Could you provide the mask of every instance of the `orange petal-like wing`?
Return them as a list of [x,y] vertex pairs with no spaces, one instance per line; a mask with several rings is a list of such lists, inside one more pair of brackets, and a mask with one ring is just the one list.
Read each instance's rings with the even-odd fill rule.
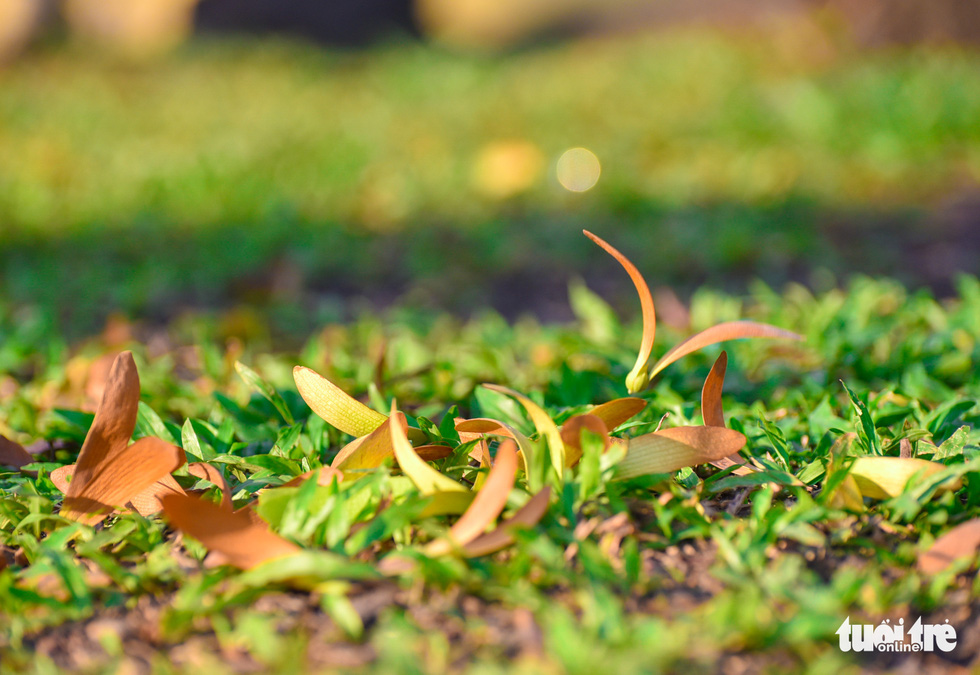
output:
[[921,554],[918,559],[918,565],[921,571],[927,574],[936,574],[942,572],[958,558],[975,555],[980,545],[980,517],[965,522],[955,527],[937,539],[929,549]]
[[66,496],[70,498],[78,497],[81,491],[103,467],[106,462],[110,462],[118,455],[126,450],[135,428],[139,401],[140,384],[136,366],[130,351],[124,351],[117,356],[110,369],[101,401],[92,424],[79,453],[73,478]]
[[567,467],[574,466],[582,456],[581,437],[581,432],[583,428],[591,431],[602,436],[604,441],[604,451],[609,448],[611,443],[606,423],[599,417],[590,413],[571,417],[561,427],[561,436],[565,447]]
[[516,444],[508,439],[498,448],[493,466],[490,471],[486,481],[466,511],[450,529],[448,540],[442,539],[433,542],[426,547],[426,554],[430,556],[442,555],[451,551],[454,546],[462,546],[481,535],[486,529],[499,515],[506,505],[507,499],[516,479],[517,461]]
[[222,496],[221,506],[229,511],[233,509],[231,498],[231,491],[229,486],[221,471],[212,465],[205,462],[199,462],[188,464],[188,471],[191,475],[207,481],[220,488]]
[[113,454],[112,458],[101,462],[90,479],[84,484],[80,483],[78,464],[68,488],[60,513],[67,518],[90,524],[97,524],[112,510],[121,506],[162,478],[179,468],[185,462],[183,450],[158,438],[146,437],[121,451]]
[[218,505],[196,497],[177,495],[166,495],[162,500],[164,512],[168,520],[177,528],[201,542],[209,550],[220,553],[224,561],[242,569],[249,569],[269,560],[301,552],[301,548],[272,532],[264,521],[243,510],[231,512]]
[[584,234],[591,239],[617,260],[630,276],[640,298],[643,328],[641,344],[635,365],[627,377],[626,382],[629,393],[635,393],[645,388],[649,381],[647,374],[647,366],[651,355],[655,337],[656,325],[656,316],[652,295],[646,282],[634,264],[619,251],[601,238],[584,229]]
[[502,523],[492,531],[474,539],[467,544],[463,546],[463,553],[468,557],[475,557],[489,554],[506,547],[514,543],[513,530],[519,527],[531,527],[538,523],[547,511],[551,492],[550,486],[546,486],[536,494],[520,509],[513,516]]
[[801,335],[766,324],[750,321],[732,321],[713,326],[683,341],[668,351],[652,368],[648,377],[652,379],[667,366],[689,354],[716,343],[728,340],[750,338],[769,338],[799,340],[805,339]]

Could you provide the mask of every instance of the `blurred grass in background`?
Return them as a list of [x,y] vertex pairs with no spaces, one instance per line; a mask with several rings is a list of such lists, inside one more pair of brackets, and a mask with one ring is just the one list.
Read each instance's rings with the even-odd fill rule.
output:
[[[786,22],[777,30],[688,28],[542,44],[495,55],[463,54],[405,39],[356,52],[268,38],[200,39],[152,62],[125,62],[82,46],[57,44],[30,53],[0,72],[0,292],[8,304],[53,314],[69,336],[91,334],[115,310],[143,319],[167,320],[190,309],[250,305],[283,334],[300,335],[322,321],[350,316],[352,299],[469,311],[489,304],[511,316],[529,310],[547,319],[568,317],[565,287],[573,274],[631,301],[617,269],[579,235],[588,226],[629,252],[654,285],[673,285],[684,293],[705,282],[738,290],[757,277],[776,285],[795,279],[823,289],[855,273],[882,274],[948,291],[957,272],[976,273],[980,242],[972,232],[980,210],[969,205],[980,181],[980,52],[969,48],[924,46],[866,51],[813,21]],[[603,166],[597,186],[581,194],[566,191],[555,179],[554,166],[563,151],[580,145],[594,152]]]

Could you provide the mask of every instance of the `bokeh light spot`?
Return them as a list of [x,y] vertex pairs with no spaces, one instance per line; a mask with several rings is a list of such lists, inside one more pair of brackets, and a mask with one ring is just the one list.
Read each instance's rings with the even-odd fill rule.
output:
[[598,181],[601,171],[599,159],[594,153],[585,148],[579,147],[566,150],[558,160],[556,168],[558,182],[566,189],[575,192],[583,192],[592,188]]

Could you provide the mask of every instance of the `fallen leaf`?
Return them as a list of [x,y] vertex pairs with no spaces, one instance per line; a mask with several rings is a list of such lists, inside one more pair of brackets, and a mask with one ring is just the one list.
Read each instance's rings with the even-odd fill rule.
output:
[[515,442],[508,440],[498,448],[494,464],[482,489],[477,493],[470,506],[461,517],[450,529],[448,539],[440,539],[429,544],[424,550],[426,554],[432,557],[448,553],[457,547],[463,546],[482,534],[491,523],[497,518],[504,508],[516,478],[517,458]]
[[549,415],[539,406],[526,396],[506,387],[490,384],[484,384],[483,386],[493,391],[510,396],[518,400],[527,412],[538,433],[547,440],[552,466],[560,479],[564,474],[564,469],[566,465],[565,450],[559,430]]
[[967,521],[955,527],[937,539],[929,549],[919,555],[918,564],[921,571],[927,574],[937,574],[948,568],[955,560],[975,555],[980,547],[980,518]]
[[387,420],[384,415],[370,408],[352,397],[330,381],[309,368],[296,366],[293,371],[294,379],[298,390],[303,399],[317,415],[336,428],[355,437],[367,436]]
[[551,492],[550,486],[546,486],[537,493],[520,509],[510,518],[506,520],[492,531],[474,539],[467,544],[463,546],[463,553],[468,557],[476,557],[489,554],[511,545],[514,543],[513,533],[515,529],[532,527],[539,522],[547,511]]
[[[863,496],[881,500],[893,498],[903,493],[910,480],[917,476],[921,480],[929,477],[947,468],[943,464],[922,459],[879,456],[864,456],[854,459],[850,472]],[[954,481],[949,484],[942,486],[943,490],[955,489],[959,485],[959,481]]]
[[594,407],[587,413],[602,420],[608,430],[612,431],[642,411],[648,405],[642,398],[626,397],[612,400]]
[[223,561],[242,569],[249,569],[270,560],[298,553],[302,550],[299,546],[273,533],[265,522],[249,509],[232,512],[218,505],[197,497],[173,494],[162,497],[163,510],[167,519],[177,528],[201,542],[208,550],[219,553]]
[[407,424],[403,414],[399,413],[393,403],[391,417],[393,422],[390,426],[391,443],[395,456],[401,469],[415,485],[423,495],[432,495],[442,492],[470,492],[467,488],[441,473],[429,465],[418,455],[409,442],[406,434]]
[[615,478],[622,479],[653,473],[670,473],[685,467],[697,466],[735,453],[743,447],[746,441],[745,436],[736,431],[720,427],[689,426],[666,429],[629,439],[626,455],[616,466]]
[[604,443],[604,451],[609,448],[611,442],[606,423],[598,416],[590,414],[576,415],[568,419],[562,426],[560,432],[565,449],[567,466],[574,466],[580,459],[582,455],[581,438],[581,430],[587,429],[603,437]]
[[11,466],[19,469],[21,467],[34,462],[34,458],[23,446],[0,435],[0,465]]

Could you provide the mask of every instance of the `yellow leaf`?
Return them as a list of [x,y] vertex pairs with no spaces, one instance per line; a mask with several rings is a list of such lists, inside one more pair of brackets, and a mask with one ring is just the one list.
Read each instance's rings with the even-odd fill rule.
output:
[[366,436],[383,424],[386,419],[384,415],[359,402],[334,384],[311,369],[296,365],[293,372],[298,391],[304,400],[317,415],[336,428],[355,437]]
[[601,419],[608,431],[612,431],[636,415],[646,407],[646,402],[642,398],[626,397],[612,400],[594,407],[587,413]]
[[629,439],[626,456],[617,464],[615,474],[618,480],[653,473],[669,473],[685,467],[696,466],[731,455],[741,449],[747,440],[740,432],[720,427],[690,426],[667,429]]
[[401,469],[424,495],[431,495],[441,492],[465,492],[469,494],[468,488],[445,476],[425,462],[415,451],[409,442],[406,434],[407,424],[403,415],[397,411],[393,403],[392,410],[392,416],[393,422],[390,426],[390,435],[395,457]]
[[[854,478],[862,495],[875,499],[883,500],[895,497],[903,493],[910,480],[917,476],[921,480],[940,472],[946,467],[942,464],[917,458],[863,456],[855,459],[851,467],[850,476]],[[958,480],[939,488],[944,490],[955,489],[959,484]]]
[[552,464],[560,480],[562,478],[565,466],[565,451],[559,430],[553,421],[542,408],[527,397],[511,389],[498,385],[484,384],[485,388],[516,398],[526,410],[539,434],[545,438],[549,447]]

